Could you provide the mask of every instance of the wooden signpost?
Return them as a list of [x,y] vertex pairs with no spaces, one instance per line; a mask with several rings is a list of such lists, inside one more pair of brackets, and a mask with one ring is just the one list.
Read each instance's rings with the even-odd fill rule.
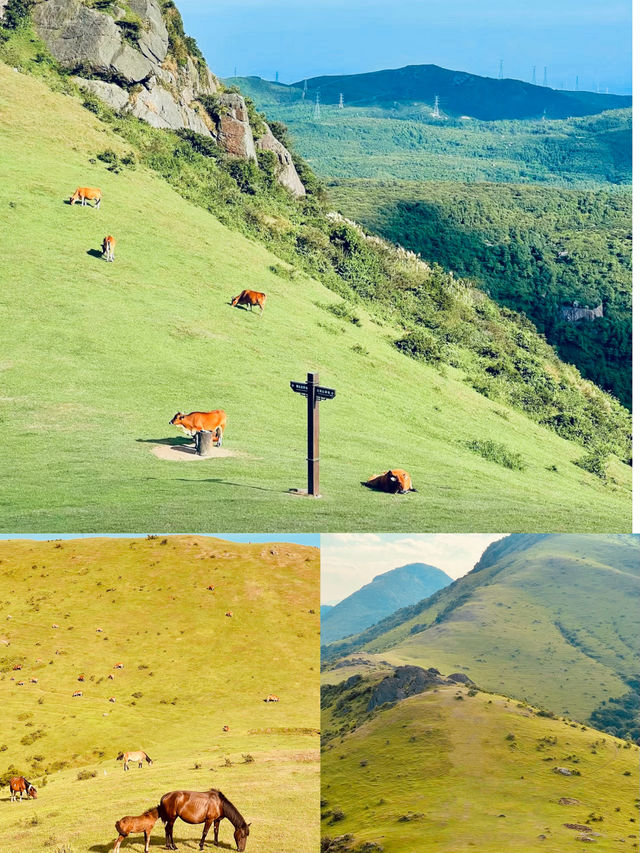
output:
[[307,397],[307,466],[308,486],[307,491],[292,489],[292,493],[320,498],[319,487],[319,402],[324,399],[334,399],[336,390],[318,385],[318,373],[307,373],[307,382],[290,382],[290,386],[293,391]]

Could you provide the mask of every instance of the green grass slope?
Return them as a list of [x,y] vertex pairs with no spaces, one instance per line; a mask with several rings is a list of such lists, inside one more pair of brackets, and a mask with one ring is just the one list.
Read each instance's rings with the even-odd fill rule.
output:
[[491,546],[473,571],[418,605],[400,611],[347,643],[328,647],[328,653],[353,653],[359,649],[393,663],[436,667],[443,672],[461,671],[483,687],[526,699],[551,711],[586,720],[601,702],[629,693],[628,681],[637,673],[636,651],[640,628],[638,597],[640,592],[639,543],[634,536],[511,536]]
[[[243,530],[358,529],[486,530],[496,528],[538,530],[626,530],[630,523],[630,470],[613,458],[607,482],[573,464],[585,451],[471,389],[458,369],[417,364],[388,346],[399,332],[362,310],[360,327],[326,312],[336,295],[302,273],[291,279],[278,274],[283,265],[261,245],[225,228],[213,216],[181,199],[167,184],[142,167],[116,174],[94,156],[108,148],[120,155],[129,148],[75,99],[53,92],[36,79],[0,65],[0,222],[3,229],[2,276],[5,283],[0,319],[4,340],[12,342],[3,359],[2,441],[8,451],[3,456],[2,529],[9,531]],[[177,410],[221,408],[228,412],[227,446],[236,456],[187,464],[158,459],[149,452],[156,443],[179,440],[168,421]],[[289,390],[289,383],[313,368],[338,392],[335,401],[322,404],[322,502],[288,496],[287,489],[305,485],[305,404]],[[421,492],[402,500],[367,491],[359,481],[390,466],[407,467]],[[497,439],[526,462],[525,472],[508,468],[471,450],[465,442]],[[229,298],[247,286],[269,294],[264,318],[228,307]],[[105,196],[100,211],[64,204],[77,185],[100,185]],[[107,232],[118,239],[115,264],[107,264],[93,254]]]
[[[48,848],[67,851],[107,851],[116,818],[152,807],[168,790],[221,788],[252,824],[247,850],[292,851],[317,849],[318,745],[318,549],[285,544],[240,545],[213,538],[191,536],[153,539],[89,539],[54,542],[13,541],[0,543],[0,694],[4,720],[0,748],[2,776],[13,770],[26,775],[39,789],[38,799],[22,805],[10,804],[8,787],[0,792],[0,842],[7,853]],[[125,774],[115,758],[119,751],[141,748],[152,757],[154,765]],[[177,825],[176,840],[191,839],[190,848],[203,828]],[[276,705],[262,701],[272,691],[281,698]],[[221,837],[227,847],[232,838],[228,824]],[[158,823],[155,844],[165,836]],[[84,696],[71,698],[79,688]]]
[[[500,850],[546,850],[558,853],[574,850],[584,835],[596,850],[624,850],[637,844],[637,747],[567,720],[552,720],[537,716],[535,709],[503,697],[445,685],[359,719],[352,707],[360,687],[339,694],[341,700],[323,710],[322,795],[324,851],[360,851],[457,853],[469,849],[491,853]],[[577,775],[567,776],[552,772],[554,767],[564,767]]]

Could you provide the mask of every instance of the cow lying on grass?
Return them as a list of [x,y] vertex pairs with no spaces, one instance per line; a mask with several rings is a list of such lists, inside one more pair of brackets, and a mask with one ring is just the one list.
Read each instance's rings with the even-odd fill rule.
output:
[[362,484],[373,489],[396,494],[405,494],[411,491],[417,491],[413,488],[410,475],[405,471],[401,469],[390,469],[384,473],[370,478]]
[[122,840],[130,834],[143,832],[145,837],[145,853],[149,852],[151,830],[157,821],[159,816],[158,808],[155,807],[138,816],[125,816],[116,822],[115,827],[119,835],[115,842],[113,851],[119,851]]

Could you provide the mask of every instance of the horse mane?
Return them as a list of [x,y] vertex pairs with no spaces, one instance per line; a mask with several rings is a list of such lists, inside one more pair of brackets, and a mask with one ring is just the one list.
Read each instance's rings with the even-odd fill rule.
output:
[[241,827],[246,825],[246,822],[238,810],[231,802],[221,791],[215,789],[211,789],[216,792],[222,802],[223,816],[229,820],[236,827]]

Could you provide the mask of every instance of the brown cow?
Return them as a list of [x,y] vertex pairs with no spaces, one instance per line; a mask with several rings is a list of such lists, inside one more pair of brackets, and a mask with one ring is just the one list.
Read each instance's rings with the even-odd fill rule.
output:
[[223,434],[226,427],[226,413],[222,410],[214,410],[207,412],[194,411],[186,415],[180,411],[171,419],[170,424],[179,427],[192,437],[197,433],[203,430],[209,430],[216,435],[216,446],[222,446]]
[[234,307],[241,305],[248,305],[252,312],[254,305],[259,306],[261,311],[261,317],[264,310],[264,304],[266,300],[266,294],[256,291],[245,289],[237,296],[232,299],[231,304]]
[[95,207],[99,208],[102,196],[101,190],[97,188],[83,187],[78,187],[74,193],[70,198],[70,204],[72,205],[79,201],[81,202],[82,206],[86,206],[88,200],[95,200]]
[[116,669],[122,669],[124,668],[124,664],[122,663],[118,663],[113,667]]
[[16,776],[10,778],[9,785],[11,794],[10,799],[12,802],[16,800],[16,795],[20,794],[18,798],[21,803],[22,800],[22,794],[26,792],[27,798],[37,799],[37,791],[35,787],[22,776],[18,777]]
[[144,832],[145,840],[145,853],[148,853],[149,849],[151,831],[157,820],[159,815],[157,807],[148,810],[139,816],[125,816],[116,822],[115,827],[119,835],[115,843],[113,850],[114,852],[119,851],[122,840],[132,833]]
[[226,618],[227,617],[233,617],[233,613],[230,610],[225,613]]
[[268,703],[271,702],[279,702],[279,698],[277,695],[273,694],[269,694],[265,700],[264,701]]
[[76,691],[72,693],[72,698],[76,698],[84,696],[83,695],[82,691]]
[[103,257],[106,261],[110,262],[114,261],[115,238],[110,235],[103,238],[102,249]]
[[229,731],[229,727],[228,725],[224,725],[222,730],[224,731],[222,732],[227,732]]
[[368,487],[385,492],[397,494],[405,494],[411,491],[417,491],[413,488],[410,475],[405,471],[401,469],[390,469],[384,473],[370,478],[362,484]]
[[77,680],[80,682],[84,682],[85,680],[85,675],[79,675]]
[[22,670],[22,665],[18,664],[15,664],[12,668],[13,671],[17,671]]

